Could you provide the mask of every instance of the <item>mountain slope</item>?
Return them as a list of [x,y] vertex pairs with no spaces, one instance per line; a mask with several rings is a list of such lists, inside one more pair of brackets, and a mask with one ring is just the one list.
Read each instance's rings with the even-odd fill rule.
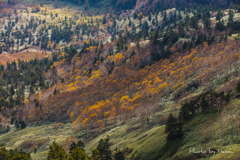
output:
[[[33,150],[36,145],[39,146],[37,154],[32,154],[33,159],[46,159],[48,147],[54,140],[66,147],[69,141],[74,141],[73,136],[80,138],[86,143],[86,149],[88,153],[94,148],[95,148],[100,139],[109,136],[112,144],[111,147],[113,151],[116,147],[122,150],[126,150],[127,156],[136,159],[146,159],[150,160],[161,159],[196,159],[200,158],[209,159],[216,159],[237,160],[240,155],[239,144],[240,140],[238,134],[240,128],[239,123],[239,108],[240,102],[239,97],[230,101],[227,106],[226,104],[220,116],[217,112],[211,112],[197,115],[184,125],[183,129],[184,133],[184,137],[178,140],[168,143],[166,140],[165,125],[154,123],[150,125],[145,124],[141,125],[133,121],[127,124],[117,126],[112,129],[110,129],[102,134],[97,131],[99,130],[81,130],[81,132],[76,132],[71,129],[71,124],[61,124],[63,125],[53,124],[45,125],[38,127],[31,127],[18,131],[8,133],[4,135],[0,136],[0,140],[8,147],[17,147],[19,146],[23,149]],[[203,149],[209,151],[215,151],[215,154],[211,153],[202,154],[196,153],[197,154],[189,153],[191,148],[195,148],[196,151]],[[234,152],[230,154],[220,153],[224,151]],[[93,138],[90,134],[95,132],[96,133]],[[226,137],[223,140],[222,137]]]
[[[8,7],[7,11],[15,13],[6,17],[0,17],[1,27],[0,38],[2,42],[0,47],[1,57],[8,56],[14,59],[18,56],[25,59],[22,55],[28,49],[35,48],[40,59],[32,59],[36,54],[24,54],[28,61],[14,61],[0,66],[0,141],[9,149],[19,148],[31,153],[34,159],[46,159],[49,148],[53,141],[58,141],[68,153],[72,142],[76,142],[81,139],[86,145],[85,149],[89,155],[101,139],[110,136],[111,143],[111,149],[114,154],[118,147],[128,158],[137,160],[174,159],[217,159],[222,158],[235,159],[239,158],[239,111],[239,98],[240,86],[239,82],[240,40],[240,14],[237,9],[217,9],[226,5],[229,1],[184,1],[179,7],[177,1],[137,1],[135,6],[135,1],[118,1],[114,4],[104,1],[98,1],[105,7],[109,5],[114,7],[100,13],[101,9],[92,12],[95,1],[85,1],[70,3],[63,7],[64,1],[47,2],[40,5],[29,6],[19,3],[20,9]],[[181,132],[177,138],[169,138],[173,131]],[[205,154],[194,153],[191,148],[197,150],[208,150]],[[230,154],[220,153],[222,149],[227,150],[233,149]],[[196,7],[200,2],[206,4]],[[212,154],[208,151],[216,151],[216,154]],[[20,50],[24,52],[11,54]],[[52,52],[51,57],[47,53]]]

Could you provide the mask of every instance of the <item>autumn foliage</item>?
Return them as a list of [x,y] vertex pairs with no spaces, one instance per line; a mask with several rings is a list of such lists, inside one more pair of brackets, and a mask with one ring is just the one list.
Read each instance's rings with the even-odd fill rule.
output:
[[[180,53],[176,53],[167,59],[161,60],[149,66],[142,68],[138,67],[143,61],[149,58],[148,49],[143,50],[139,50],[134,46],[129,46],[127,50],[123,53],[118,53],[109,56],[107,52],[102,53],[104,59],[102,62],[98,60],[96,63],[92,63],[97,55],[96,51],[101,47],[91,47],[88,53],[81,54],[81,57],[74,57],[72,64],[68,65],[64,59],[54,63],[59,79],[64,79],[64,81],[60,81],[51,88],[40,93],[39,98],[43,106],[41,114],[47,117],[43,120],[54,121],[60,121],[68,117],[72,122],[73,128],[77,129],[89,127],[98,127],[104,130],[106,125],[115,123],[119,120],[127,120],[133,117],[142,117],[146,119],[148,112],[144,112],[146,107],[150,112],[155,113],[159,108],[157,105],[160,100],[172,95],[173,100],[177,100],[185,96],[195,90],[200,86],[208,85],[208,83],[220,76],[234,77],[238,75],[239,69],[237,62],[240,58],[239,51],[239,41],[228,41],[208,46],[207,43],[194,49],[190,52]],[[105,52],[115,45],[110,43],[103,46]],[[52,95],[53,88],[58,88],[61,94]],[[29,112],[30,115],[37,112]]]

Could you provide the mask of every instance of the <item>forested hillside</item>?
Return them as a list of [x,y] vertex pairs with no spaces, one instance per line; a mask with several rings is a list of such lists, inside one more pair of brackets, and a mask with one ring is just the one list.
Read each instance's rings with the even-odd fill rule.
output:
[[[0,20],[0,144],[0,154],[7,159],[19,158],[26,159],[54,159],[73,160],[77,159],[108,160],[113,159],[117,160],[132,159],[136,160],[179,159],[238,159],[240,155],[239,119],[240,71],[239,63],[240,59],[240,7],[235,1],[221,0],[183,0],[179,1],[159,0],[127,0],[111,1],[81,0],[63,1],[1,1]],[[209,150],[205,153],[197,153],[197,150]],[[215,155],[209,152],[215,150]]]
[[100,6],[104,7],[104,4],[112,5],[110,6],[117,9],[124,9],[122,10],[137,8],[144,8],[149,9],[149,12],[154,12],[158,10],[167,9],[175,7],[185,7],[195,5],[193,6],[202,5],[208,5],[218,7],[224,7],[229,6],[233,1],[235,4],[235,1],[227,0],[180,0],[176,1],[176,0],[171,1],[165,0],[116,0],[111,0],[106,3],[106,0],[80,0],[70,0],[69,2],[75,3],[79,5],[94,6]]

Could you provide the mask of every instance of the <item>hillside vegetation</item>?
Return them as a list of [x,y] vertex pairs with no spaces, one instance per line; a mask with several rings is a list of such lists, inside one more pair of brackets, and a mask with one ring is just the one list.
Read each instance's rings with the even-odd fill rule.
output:
[[[240,157],[239,134],[240,130],[239,111],[240,102],[239,98],[240,88],[239,67],[240,55],[240,9],[238,5],[230,6],[230,1],[221,0],[211,1],[164,1],[160,0],[132,1],[125,0],[115,1],[83,1],[41,1],[39,5],[34,1],[19,2],[11,1],[0,6],[6,6],[4,12],[0,12],[0,131],[0,140],[2,147],[0,153],[9,159],[15,156],[24,156],[30,160],[30,153],[33,159],[75,159],[79,156],[94,160],[127,159],[141,160],[174,159],[236,159]],[[102,8],[94,9],[98,4],[102,4]]]
[[[44,125],[40,127],[29,127],[25,129],[13,132],[11,132],[0,137],[1,141],[7,146],[14,148],[20,146],[28,151],[33,151],[34,147],[39,146],[37,153],[32,155],[33,159],[46,159],[48,146],[55,140],[57,142],[68,148],[69,141],[76,141],[76,138],[70,137],[73,136],[82,139],[86,144],[85,148],[88,154],[94,148],[96,147],[100,139],[104,139],[108,136],[110,137],[111,147],[113,151],[116,147],[122,150],[126,150],[127,157],[135,157],[135,159],[166,159],[172,157],[175,159],[196,159],[201,157],[209,159],[211,156],[211,159],[238,159],[240,153],[239,150],[239,138],[238,133],[240,128],[238,115],[239,105],[239,99],[236,99],[229,102],[224,108],[220,116],[215,112],[211,112],[197,115],[183,126],[184,136],[180,140],[176,140],[170,143],[166,143],[166,135],[164,132],[165,128],[164,125],[141,125],[133,123],[130,123],[116,127],[107,131],[103,135],[96,134],[97,138],[95,138],[89,142],[89,136],[90,135],[98,130],[81,130],[81,132],[76,132],[71,129],[71,124],[59,125],[56,124]],[[215,154],[211,153],[203,154],[189,154],[190,148],[195,148],[197,152],[200,149],[215,151]],[[233,152],[232,154],[221,153],[221,150]],[[223,140],[222,137],[226,137]]]

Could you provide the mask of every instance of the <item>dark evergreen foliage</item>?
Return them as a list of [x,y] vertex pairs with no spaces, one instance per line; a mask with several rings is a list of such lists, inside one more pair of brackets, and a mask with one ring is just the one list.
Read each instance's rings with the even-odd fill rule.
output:
[[85,145],[80,139],[77,143],[73,142],[70,146],[70,150],[69,148],[70,153],[75,149],[78,147],[82,150],[84,150]]
[[110,149],[110,140],[108,136],[106,139],[101,139],[99,142],[98,147],[97,145],[97,150],[98,150],[100,155],[102,159],[103,160],[112,160],[112,153]]
[[30,153],[27,153],[21,150],[16,150],[18,149],[12,150],[7,150],[6,148],[2,147],[0,149],[0,159],[3,160],[31,160],[31,158]]
[[165,132],[168,133],[167,138],[167,140],[174,140],[179,138],[183,136],[182,127],[182,125],[180,121],[171,114],[170,114],[166,124]]
[[63,147],[58,144],[59,143],[53,142],[51,146],[50,144],[50,150],[47,157],[48,160],[57,160],[55,159],[62,160],[66,160],[68,156],[64,149],[63,148]]
[[124,152],[123,152],[119,150],[118,149],[114,155],[114,159],[117,160],[125,160],[125,157]]

